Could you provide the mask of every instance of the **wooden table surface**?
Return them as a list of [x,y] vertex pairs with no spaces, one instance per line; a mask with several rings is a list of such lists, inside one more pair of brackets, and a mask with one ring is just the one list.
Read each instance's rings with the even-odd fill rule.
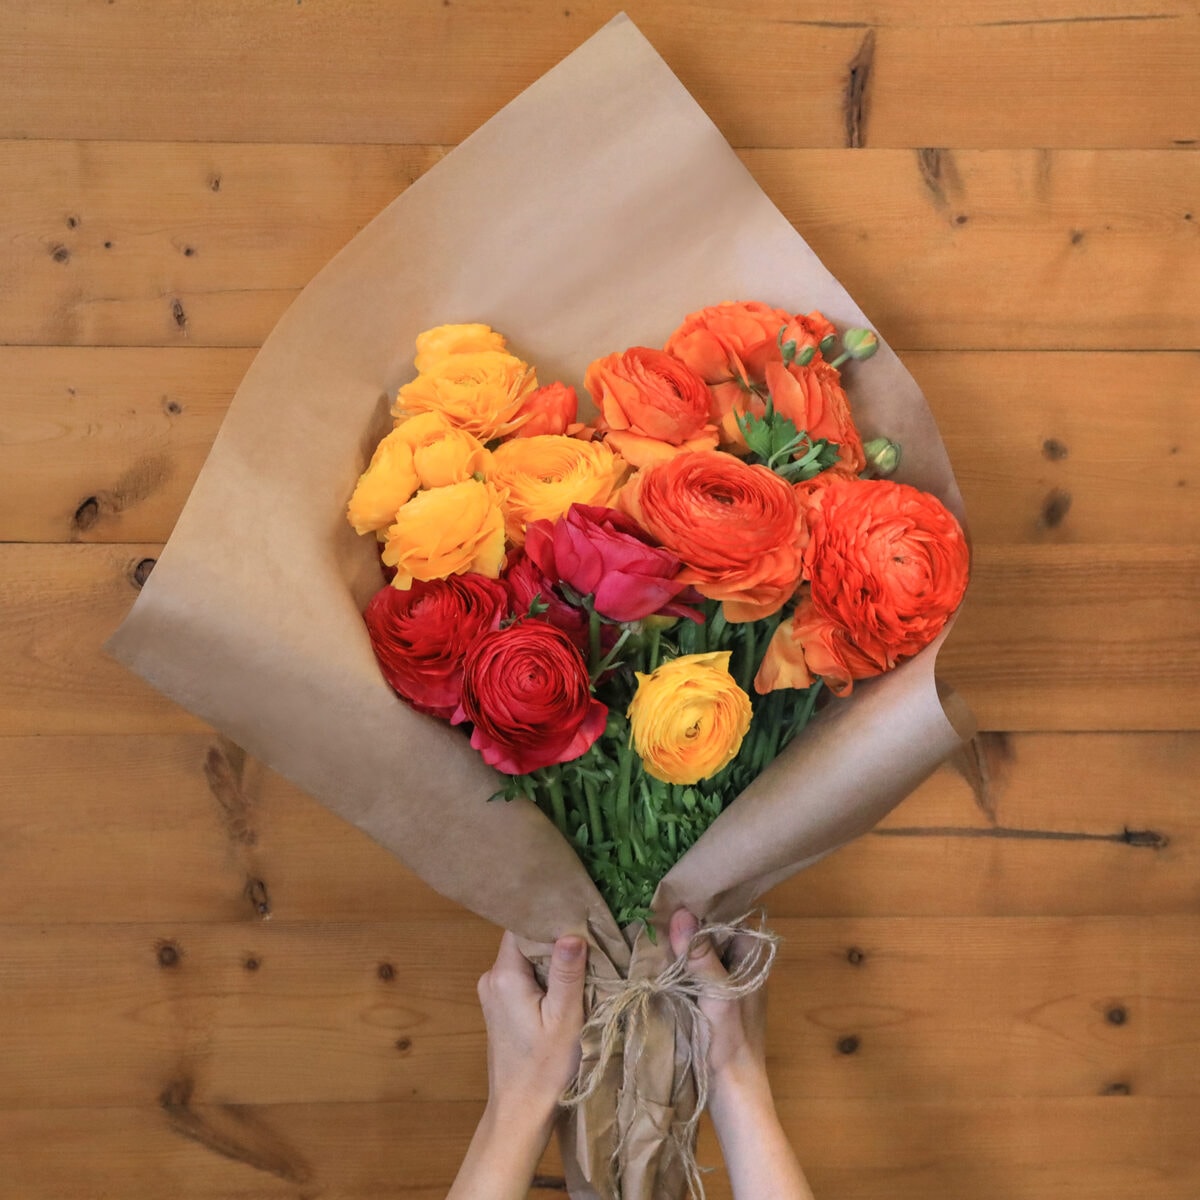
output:
[[[1195,0],[832,0],[827,5],[630,0],[629,11],[782,209],[896,347],[928,393],[965,491],[977,549],[976,584],[946,664],[988,730],[874,832],[775,892],[769,909],[786,943],[772,991],[771,1065],[785,1119],[821,1200],[1189,1200],[1200,1193],[1200,274],[1200,27]],[[389,200],[614,13],[594,0],[154,0],[2,0],[0,21],[0,1195],[4,1200],[442,1197],[485,1096],[484,1042],[472,984],[493,954],[497,932],[431,892],[383,852],[104,657],[100,649],[155,561],[253,352],[309,277]],[[562,1194],[552,1155],[536,1195]]]

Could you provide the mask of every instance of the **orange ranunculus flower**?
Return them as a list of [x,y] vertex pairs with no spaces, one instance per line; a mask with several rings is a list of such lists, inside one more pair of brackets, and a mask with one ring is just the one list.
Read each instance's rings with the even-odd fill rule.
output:
[[567,433],[576,421],[578,404],[575,388],[558,381],[538,388],[527,397],[517,415],[520,425],[510,437],[521,438],[545,435],[562,435]]
[[453,425],[484,441],[511,433],[519,424],[518,415],[526,399],[538,386],[534,369],[519,359],[502,351],[488,350],[450,354],[436,361],[413,381],[400,388],[392,414],[400,416],[406,413],[439,412]]
[[617,503],[649,534],[686,564],[678,579],[694,586],[703,595],[723,602],[725,619],[734,622],[753,620],[775,613],[791,596],[799,583],[807,534],[800,495],[780,477],[763,466],[750,465],[727,453],[708,451],[681,455],[640,471],[620,493]]
[[507,347],[505,337],[485,324],[451,324],[439,326],[419,334],[416,340],[416,353],[414,364],[418,372],[426,372],[443,359],[451,355],[489,351],[504,351]]
[[667,353],[644,347],[636,347],[595,360],[587,369],[584,382],[602,415],[599,424],[618,453],[634,466],[645,466],[687,450],[712,449],[717,445],[717,431],[709,422],[710,395],[704,380],[688,366]]
[[514,545],[523,545],[526,523],[540,519],[557,520],[575,503],[605,507],[610,505],[627,472],[627,464],[604,442],[588,442],[567,436],[541,435],[509,440],[493,450],[489,479],[496,489],[504,509],[508,537]]
[[437,488],[460,482],[486,470],[490,453],[478,439],[451,424],[439,412],[425,412],[400,421],[390,436],[407,444],[412,450],[414,468],[423,488]]
[[953,515],[933,495],[893,481],[842,479],[809,494],[806,521],[812,533],[804,555],[808,591],[791,620],[778,629],[754,683],[760,693],[779,687],[808,686],[803,680],[820,675],[837,695],[849,694],[855,680],[880,674],[920,651],[939,634],[963,598],[968,578],[969,552],[964,534]]
[[399,509],[406,504],[421,483],[414,465],[412,447],[393,431],[380,441],[365,472],[361,475],[348,504],[347,519],[359,534],[377,531],[393,522]]
[[799,430],[806,431],[813,440],[825,439],[839,445],[839,464],[852,474],[857,474],[865,468],[866,462],[861,439],[852,417],[847,396],[840,382],[840,372],[818,357],[806,367],[794,362],[785,368],[782,362],[767,364],[766,383],[777,411],[792,420]]
[[395,522],[387,529],[382,561],[397,570],[391,585],[403,591],[411,587],[414,579],[428,581],[470,572],[498,579],[505,562],[504,515],[494,489],[486,483],[472,479],[420,492],[396,514]]
[[637,673],[638,687],[628,710],[632,743],[648,773],[663,782],[688,785],[716,774],[735,758],[752,721],[751,701],[729,673],[730,651],[684,655],[663,664],[650,674]]

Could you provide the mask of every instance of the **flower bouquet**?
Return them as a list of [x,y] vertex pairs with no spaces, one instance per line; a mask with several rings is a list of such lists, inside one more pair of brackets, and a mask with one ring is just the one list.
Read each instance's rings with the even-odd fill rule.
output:
[[[398,697],[381,670],[363,616],[393,567],[424,587],[411,549],[387,533],[425,492],[386,512],[384,548],[346,523],[347,498],[394,423],[391,406],[414,381],[410,349],[420,332],[477,321],[502,331],[546,380],[584,381],[597,355],[668,343],[684,316],[724,300],[764,297],[787,315],[818,310],[843,336],[869,322],[767,198],[717,131],[635,27],[619,17],[515,100],[399,197],[316,276],[281,319],[245,376],[185,509],[111,651],[140,675],[387,847],[438,891],[519,935],[534,958],[562,933],[585,933],[590,943],[588,997],[595,1010],[634,1013],[607,1043],[594,1029],[583,1045],[590,1081],[562,1125],[564,1167],[573,1196],[678,1197],[688,1186],[682,1157],[698,1102],[688,1011],[670,998],[663,918],[683,904],[712,925],[739,918],[766,889],[873,825],[955,749],[971,724],[960,702],[935,680],[935,657],[953,619],[921,650],[877,677],[861,667],[910,650],[842,641],[830,623],[853,592],[813,557],[826,528],[872,520],[855,507],[876,488],[903,485],[935,497],[961,521],[962,502],[934,423],[916,385],[884,341],[850,381],[853,422],[864,444],[885,436],[904,447],[893,483],[851,478],[825,459],[852,444],[846,432],[804,431],[826,445],[817,479],[785,479],[775,468],[805,459],[775,442],[763,395],[714,410],[718,448],[741,432],[751,455],[696,446],[659,464],[637,464],[639,440],[670,441],[626,408],[617,382],[594,379],[605,435],[562,439],[614,465],[609,496],[572,497],[584,512],[524,512],[524,569],[513,502],[538,436],[503,441],[474,483],[509,496],[480,545],[480,564],[507,573],[455,601],[521,635],[578,655],[588,673],[572,692],[580,720],[554,757],[597,735],[576,757],[543,764],[522,756],[529,745],[555,740],[507,736],[493,680],[513,680],[511,640],[457,695],[429,691],[424,713]],[[630,851],[689,837],[687,818],[612,833],[623,811],[592,826],[585,770],[620,770],[636,680],[692,654],[729,654],[725,668],[751,706],[752,723],[729,763],[693,784],[657,777],[627,755],[631,805],[648,791],[688,814],[712,805],[711,783],[758,751],[760,730],[783,741],[791,725],[760,719],[772,703],[802,718],[818,678],[844,692],[758,772],[757,760],[720,795],[720,811],[652,889],[632,870],[625,897],[594,871],[629,923],[619,919],[576,853],[583,845]],[[806,487],[803,546],[754,545],[765,574],[740,597],[715,594],[704,555],[721,543],[673,544],[660,525],[686,487],[679,463],[715,460],[793,494]],[[647,617],[599,607],[600,589],[567,565],[581,524],[671,552],[684,566]],[[766,387],[776,409],[797,400],[789,376],[809,340],[770,332],[777,387],[748,363],[747,382]],[[647,747],[691,729],[651,702]],[[755,689],[749,666],[779,638],[774,677]],[[587,615],[587,632],[546,621],[556,601]],[[774,587],[779,601],[771,616],[735,610]],[[798,560],[777,581],[770,563],[781,554]],[[561,784],[567,836],[557,826],[555,778]],[[479,751],[450,723],[461,709]],[[854,546],[839,535],[829,545],[852,561]],[[721,728],[742,726],[736,697]],[[558,419],[555,396],[542,394],[548,420]]]
[[906,485],[872,478],[895,470],[901,450],[885,437],[863,446],[842,383],[841,364],[873,357],[879,340],[867,329],[838,333],[818,310],[798,317],[758,301],[721,303],[688,315],[661,350],[640,345],[596,359],[584,376],[598,415],[581,424],[575,387],[559,382],[539,388],[534,368],[510,352],[503,335],[482,324],[441,326],[417,335],[416,377],[399,388],[393,429],[379,442],[348,503],[347,519],[359,534],[376,536],[388,577],[363,614],[374,650],[388,684],[416,710],[471,728],[471,746],[508,779],[497,795],[532,798],[578,853],[620,926],[641,919],[653,933],[653,897],[659,882],[713,821],[809,723],[824,684],[840,697],[920,651],[939,634],[965,592],[969,554],[961,528],[939,499]]

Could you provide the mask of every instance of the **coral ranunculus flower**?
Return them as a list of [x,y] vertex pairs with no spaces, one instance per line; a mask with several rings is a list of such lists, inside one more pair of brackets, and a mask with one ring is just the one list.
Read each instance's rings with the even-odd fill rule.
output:
[[577,419],[578,401],[574,387],[556,382],[538,388],[527,397],[515,419],[521,423],[511,437],[518,438],[546,435],[565,435]]
[[717,431],[709,422],[711,398],[704,380],[684,363],[665,352],[644,347],[635,347],[594,361],[587,369],[584,382],[601,413],[600,427],[607,432],[608,439],[627,462],[640,467],[687,450],[711,449],[717,446]]
[[840,373],[818,357],[808,367],[793,363],[785,367],[782,362],[767,364],[766,383],[777,411],[792,420],[798,429],[807,432],[813,441],[823,439],[839,445],[838,463],[853,475],[862,472],[866,464],[861,438],[852,418],[848,399],[840,381]]
[[751,724],[751,702],[729,672],[730,651],[686,655],[669,661],[648,675],[637,672],[638,687],[628,710],[632,743],[649,775],[667,783],[690,785],[715,774],[734,759]]
[[414,579],[428,581],[473,571],[491,578],[498,578],[505,561],[504,515],[494,489],[488,484],[471,479],[462,482],[421,492],[398,512],[394,522],[387,530],[382,556],[384,564],[397,568],[391,585],[402,590],[411,587]]
[[527,397],[538,388],[534,369],[516,357],[501,351],[485,351],[450,354],[437,360],[415,380],[401,387],[392,411],[397,417],[406,413],[439,412],[453,425],[484,441],[511,433],[518,427],[518,415]]
[[415,468],[411,446],[393,431],[380,441],[374,452],[366,471],[360,477],[347,507],[347,519],[359,534],[377,531],[392,523],[401,507],[405,505],[420,485],[420,479]]
[[519,775],[578,758],[602,735],[609,710],[591,695],[587,664],[568,636],[552,625],[529,619],[481,636],[470,648],[464,666],[462,702],[452,722],[470,721],[474,727],[470,743],[490,765],[505,773]]
[[855,680],[880,674],[933,642],[961,601],[968,581],[969,549],[957,520],[934,495],[888,480],[839,480],[809,494],[806,518],[812,535],[804,557],[809,590],[791,620],[778,629],[754,683],[757,691],[809,686],[804,679],[821,676],[837,695],[849,695]]
[[460,482],[486,470],[489,453],[477,438],[449,423],[440,413],[425,412],[401,421],[390,436],[409,445],[413,455],[413,466],[423,488],[434,488]]
[[685,454],[640,471],[620,493],[617,504],[654,538],[686,564],[678,579],[695,587],[702,595],[723,602],[725,618],[732,622],[755,620],[773,614],[792,596],[800,580],[803,549],[807,540],[801,496],[779,476],[763,466],[750,465],[729,454],[711,451]]
[[418,372],[426,372],[443,359],[452,355],[490,351],[503,351],[507,348],[504,336],[483,323],[441,325],[419,334],[416,339],[416,355],[414,364]]
[[463,660],[474,640],[492,628],[508,610],[508,592],[502,583],[473,573],[425,583],[416,580],[408,591],[385,585],[374,595],[363,615],[380,669],[390,686],[416,709],[447,720],[453,716],[461,699]]
[[557,520],[575,503],[607,506],[625,478],[628,466],[605,442],[587,442],[568,436],[543,435],[507,441],[493,451],[489,479],[495,486],[504,508],[508,537],[516,545],[523,545],[526,523],[540,519]]

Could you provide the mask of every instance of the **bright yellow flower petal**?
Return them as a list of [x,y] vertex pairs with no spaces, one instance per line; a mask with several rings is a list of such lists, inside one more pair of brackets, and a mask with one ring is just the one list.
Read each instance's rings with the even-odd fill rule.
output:
[[416,355],[414,364],[418,372],[425,372],[443,359],[452,355],[485,351],[504,351],[506,347],[505,337],[484,324],[449,324],[436,327],[420,334],[416,339]]
[[392,585],[402,590],[410,588],[415,578],[425,581],[471,572],[498,579],[505,562],[504,517],[494,490],[488,484],[473,479],[418,493],[396,516],[395,522],[388,529],[382,557],[384,563],[398,569]]
[[421,485],[414,465],[412,448],[393,431],[379,443],[366,470],[360,477],[348,505],[347,519],[359,534],[380,530],[394,521],[398,512]]
[[633,745],[649,774],[665,783],[692,784],[716,774],[734,759],[750,726],[752,713],[750,699],[729,673],[730,651],[682,656],[663,664],[649,675],[637,673],[638,687],[628,711]]
[[484,441],[507,435],[522,424],[521,408],[525,400],[538,386],[534,369],[516,357],[499,350],[452,354],[435,362],[415,380],[400,387],[393,414],[439,412],[453,425]]

